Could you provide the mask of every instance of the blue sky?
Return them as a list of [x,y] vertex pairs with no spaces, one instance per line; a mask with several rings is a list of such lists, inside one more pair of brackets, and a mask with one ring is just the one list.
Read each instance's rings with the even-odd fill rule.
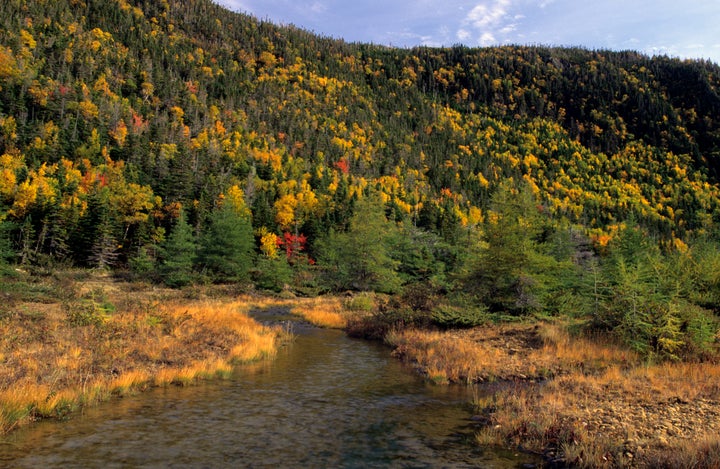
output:
[[665,54],[673,57],[710,59],[720,64],[720,0],[394,0],[214,0],[229,8],[280,24],[292,24],[322,35],[345,39],[350,42],[365,42],[402,47],[410,47],[419,45],[444,46],[463,44],[470,46],[487,46],[503,44],[538,44],[560,46],[581,46],[594,49],[635,50],[649,54]]

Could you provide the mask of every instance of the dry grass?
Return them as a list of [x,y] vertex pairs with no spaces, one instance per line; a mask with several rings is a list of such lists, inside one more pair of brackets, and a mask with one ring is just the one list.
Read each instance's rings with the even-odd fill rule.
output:
[[485,347],[479,347],[469,340],[439,332],[414,330],[392,331],[386,336],[386,342],[395,348],[395,355],[403,358],[415,364],[421,372],[435,382],[466,382],[480,380],[494,375],[498,372],[496,356],[497,352]]
[[530,361],[546,363],[551,367],[557,365],[566,370],[579,370],[585,373],[594,373],[602,370],[609,366],[633,366],[640,361],[639,355],[625,348],[620,347],[603,337],[586,338],[582,337],[571,337],[564,325],[544,323],[537,328],[538,337],[542,340],[542,347],[535,348],[529,355]]
[[637,365],[639,360],[636,354],[610,344],[581,338],[572,338],[561,326],[550,324],[532,326],[505,325],[481,327],[465,331],[443,332],[413,329],[389,332],[384,339],[394,348],[397,355],[417,365],[420,370],[431,369],[438,370],[451,382],[463,381],[468,382],[501,379],[541,379],[569,373],[595,374],[614,366],[623,368]]
[[343,329],[347,326],[348,318],[350,313],[345,309],[341,300],[335,297],[320,297],[300,301],[293,307],[292,313],[300,316],[312,324],[322,327],[338,329]]
[[699,434],[691,440],[685,440],[676,445],[671,451],[663,451],[658,453],[652,452],[645,459],[652,463],[652,467],[658,469],[711,468],[715,469],[720,468],[720,436],[716,433]]
[[[385,338],[403,360],[413,364],[431,380],[440,383],[497,380],[507,383],[494,395],[481,399],[476,404],[483,424],[477,435],[479,443],[518,447],[544,454],[547,459],[582,467],[720,467],[720,444],[716,435],[720,433],[720,365],[708,363],[667,363],[652,365],[642,362],[637,355],[610,342],[571,336],[563,325],[552,324],[484,326],[466,331],[441,332],[412,330],[392,331]],[[709,436],[700,442],[696,437],[707,432]]]
[[[149,386],[191,383],[199,379],[231,375],[233,363],[246,362],[274,356],[278,340],[283,340],[283,330],[262,326],[245,314],[251,307],[258,307],[258,302],[215,300],[187,301],[150,296],[145,292],[128,294],[115,284],[106,291],[107,301],[123,307],[92,316],[94,310],[87,306],[87,301],[74,298],[62,305],[48,300],[42,303],[19,302],[4,310],[0,316],[0,435],[34,419],[59,416],[115,395],[131,393]],[[72,307],[85,308],[91,318],[87,324],[69,321]]]

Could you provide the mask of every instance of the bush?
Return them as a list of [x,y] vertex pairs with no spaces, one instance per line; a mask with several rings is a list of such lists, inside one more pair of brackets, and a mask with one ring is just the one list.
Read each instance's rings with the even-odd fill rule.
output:
[[440,289],[430,281],[425,282],[414,283],[404,287],[400,300],[403,304],[408,306],[415,311],[431,311],[435,308],[440,296]]
[[451,305],[440,305],[433,310],[432,315],[433,322],[439,326],[445,328],[468,328],[478,326],[488,322],[489,318],[488,313],[488,308],[484,305],[479,305],[471,307]]
[[67,320],[70,324],[77,327],[92,326],[100,326],[104,324],[107,318],[107,312],[95,302],[91,301],[82,301],[78,302],[66,303],[62,306],[66,314]]
[[368,312],[373,310],[375,306],[375,302],[374,298],[371,294],[365,293],[360,293],[362,294],[355,295],[347,299],[344,303],[345,308],[352,311],[363,311]]
[[293,278],[293,273],[291,267],[283,256],[275,259],[263,257],[257,261],[256,269],[251,273],[255,284],[259,288],[276,292],[282,291],[286,285],[292,283]]
[[415,311],[409,308],[402,308],[398,309],[389,309],[380,311],[368,316],[359,317],[349,320],[346,329],[347,333],[352,337],[359,337],[374,340],[383,340],[389,331],[413,327],[428,327],[431,323],[431,319],[428,313]]
[[65,302],[63,305],[67,320],[71,325],[79,327],[88,326],[102,326],[106,321],[109,314],[115,311],[115,307],[107,298],[103,290],[99,289],[93,291],[88,294],[83,296],[79,301]]

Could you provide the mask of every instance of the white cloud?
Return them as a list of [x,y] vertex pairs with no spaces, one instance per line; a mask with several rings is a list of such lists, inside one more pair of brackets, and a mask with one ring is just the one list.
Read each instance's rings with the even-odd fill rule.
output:
[[477,3],[464,18],[456,34],[461,41],[467,42],[471,37],[475,37],[476,44],[483,46],[488,46],[511,41],[510,37],[519,30],[521,21],[525,18],[524,14],[510,11],[517,10],[517,5],[513,5],[514,0],[486,0],[481,3]]
[[411,47],[418,44],[446,46],[459,42],[471,46],[483,46],[510,43],[525,43],[559,45],[579,45],[591,48],[634,49],[649,53],[686,57],[709,56],[720,62],[720,47],[718,43],[716,23],[720,15],[720,0],[699,0],[683,3],[676,0],[498,0],[401,0],[394,2],[383,0],[357,0],[352,2],[336,0],[214,0],[233,9],[248,12],[261,18],[268,18],[279,23],[292,23],[310,30],[355,42],[369,42]]
[[321,2],[316,1],[310,6],[310,10],[315,13],[319,14],[323,13],[327,11],[327,6]]
[[489,46],[497,44],[497,42],[494,35],[493,34],[489,32],[485,32],[480,36],[479,41],[480,45],[485,46]]
[[460,28],[457,32],[457,39],[461,41],[465,41],[469,40],[472,36],[470,32],[465,29]]
[[507,8],[510,4],[510,0],[492,0],[491,2],[483,3],[475,6],[466,17],[466,22],[477,28],[482,28],[495,27],[504,19],[507,14]]
[[518,24],[516,23],[512,23],[514,24],[509,24],[503,27],[499,30],[500,33],[504,35],[510,34],[518,29]]

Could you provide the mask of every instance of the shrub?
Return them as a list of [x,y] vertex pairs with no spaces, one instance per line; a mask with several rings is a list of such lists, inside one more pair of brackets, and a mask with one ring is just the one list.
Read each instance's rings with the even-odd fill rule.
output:
[[360,293],[362,294],[355,295],[347,299],[344,303],[345,308],[352,311],[363,311],[368,312],[373,310],[375,306],[375,301],[373,295],[366,293]]
[[360,337],[373,340],[383,340],[389,331],[413,327],[428,327],[431,323],[431,319],[428,313],[415,311],[409,308],[401,308],[397,309],[385,309],[368,316],[357,317],[348,321],[347,334],[353,337]]
[[100,326],[104,324],[109,314],[115,311],[115,307],[107,298],[104,291],[100,289],[96,289],[82,297],[79,301],[65,302],[63,306],[68,322],[72,325],[77,327],[88,326]]
[[452,305],[440,305],[433,310],[432,315],[433,322],[439,326],[445,328],[466,328],[478,326],[489,321],[488,308],[484,305],[479,305],[471,307]]

